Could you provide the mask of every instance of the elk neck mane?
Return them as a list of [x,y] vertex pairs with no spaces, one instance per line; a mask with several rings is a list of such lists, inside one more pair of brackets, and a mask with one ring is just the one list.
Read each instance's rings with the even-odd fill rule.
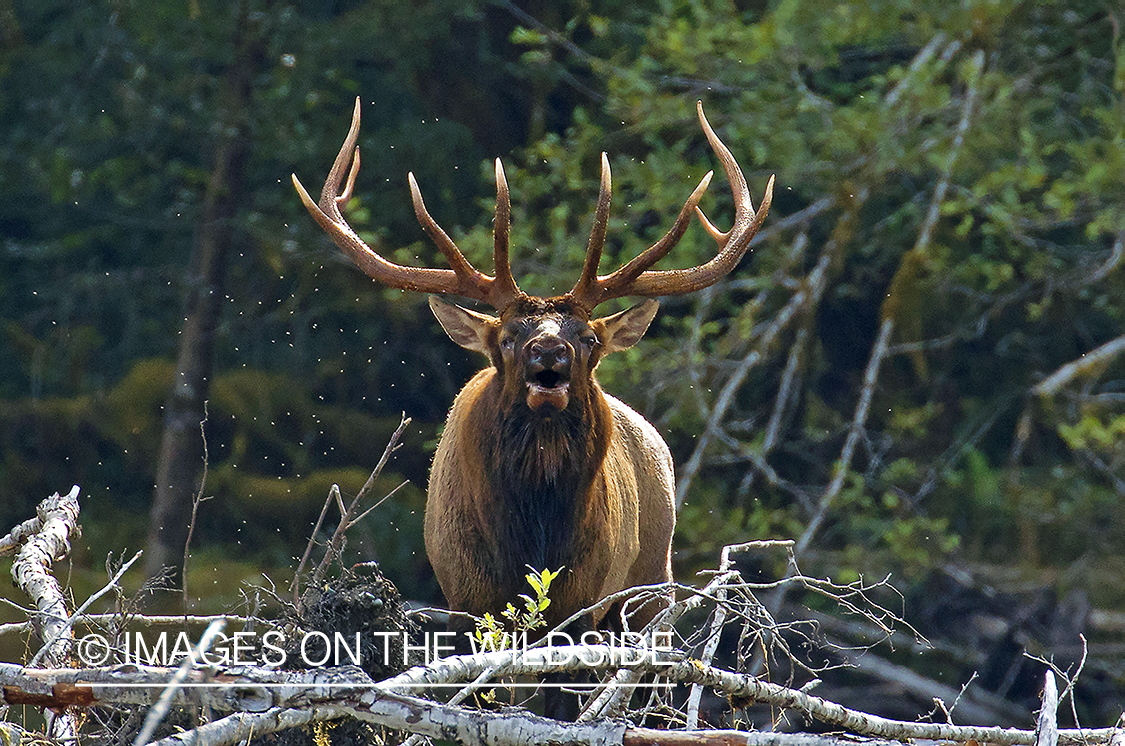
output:
[[596,507],[597,487],[594,483],[605,460],[613,427],[612,413],[598,385],[592,381],[584,401],[575,400],[563,411],[544,417],[533,412],[520,402],[492,422],[492,432],[481,443],[490,489],[498,508],[494,514],[503,563],[520,578],[528,564],[537,569],[558,569],[561,565],[572,566],[574,557],[582,552],[581,535],[573,529]]

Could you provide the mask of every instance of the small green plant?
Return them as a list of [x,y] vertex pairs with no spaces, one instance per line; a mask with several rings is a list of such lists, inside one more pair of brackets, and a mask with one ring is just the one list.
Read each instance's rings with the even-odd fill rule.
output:
[[545,626],[546,622],[543,613],[550,605],[549,591],[551,583],[561,572],[563,567],[553,572],[547,569],[540,571],[528,566],[530,572],[524,577],[534,591],[534,598],[526,594],[519,594],[524,606],[521,610],[509,602],[501,615],[511,624],[510,629],[488,611],[477,622],[474,634],[477,644],[477,649],[483,651],[497,651],[510,648],[528,632]]

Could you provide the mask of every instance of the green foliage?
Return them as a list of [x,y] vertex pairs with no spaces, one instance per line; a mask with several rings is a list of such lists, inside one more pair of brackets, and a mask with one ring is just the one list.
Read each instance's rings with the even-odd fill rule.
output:
[[1091,412],[1084,415],[1075,424],[1060,424],[1058,428],[1059,434],[1072,450],[1092,450],[1112,453],[1120,450],[1125,441],[1125,416],[1114,416],[1104,420],[1095,413]]
[[[871,5],[785,2],[767,10],[669,3],[650,19],[641,47],[623,46],[605,71],[604,119],[576,116],[563,141],[545,139],[539,160],[554,175],[553,154],[561,149],[576,161],[592,162],[598,149],[610,150],[617,196],[605,269],[654,239],[677,206],[712,158],[689,123],[695,97],[703,98],[711,120],[743,164],[752,192],[775,170],[779,184],[771,220],[830,197],[836,207],[754,253],[729,291],[712,298],[668,302],[639,354],[607,360],[600,373],[608,388],[643,406],[667,434],[681,465],[691,453],[727,374],[790,296],[769,281],[803,274],[829,240],[837,242],[827,293],[805,325],[814,338],[798,368],[799,391],[785,414],[782,441],[765,458],[786,487],[768,481],[740,452],[761,453],[761,430],[771,414],[788,349],[783,341],[750,373],[727,417],[726,438],[693,482],[677,528],[678,556],[704,562],[723,543],[751,536],[795,536],[830,478],[854,408],[878,318],[894,318],[896,343],[908,350],[884,361],[866,428],[868,436],[818,545],[860,548],[913,575],[957,552],[997,559],[1026,556],[1020,514],[1065,504],[1070,515],[1093,509],[1102,499],[1083,489],[1074,500],[1041,502],[1028,485],[1043,467],[1075,479],[1085,462],[1101,464],[1091,479],[1110,495],[1123,469],[1112,447],[1121,410],[1113,397],[1096,416],[1059,421],[1057,412],[1040,412],[1035,426],[1057,431],[1071,455],[1045,444],[1014,467],[1007,462],[1021,393],[1042,376],[1120,331],[1121,272],[1098,273],[1119,233],[1122,186],[1105,175],[1122,173],[1122,103],[1113,86],[1121,53],[1110,44],[1111,21],[1096,2],[1080,9],[1041,3],[1026,17],[1017,3],[978,3],[939,12],[901,1]],[[928,243],[913,252],[932,192],[950,163],[949,186]],[[663,266],[695,264],[714,251],[707,241],[684,240]],[[703,206],[720,224],[726,202],[720,174]],[[977,99],[962,143],[954,138],[971,87]],[[1094,388],[1109,394],[1120,379],[1109,371]],[[541,190],[576,188],[578,181],[555,177]],[[1003,494],[1014,478],[1025,496],[1014,502]],[[972,62],[977,50],[985,53],[982,70]],[[575,267],[581,247],[566,249]]]
[[524,594],[519,594],[524,608],[520,609],[509,602],[502,614],[510,626],[506,626],[488,611],[478,620],[473,634],[479,650],[498,651],[510,648],[519,641],[526,641],[528,633],[547,625],[543,613],[550,605],[549,591],[552,582],[563,571],[561,567],[553,572],[547,569],[539,571],[529,566],[530,572],[525,575],[525,579],[535,593],[534,598]]
[[[204,544],[243,541],[282,564],[299,551],[329,480],[360,481],[402,410],[423,426],[393,463],[418,486],[426,479],[427,450],[455,392],[481,362],[445,340],[419,297],[377,288],[343,261],[303,211],[287,182],[294,171],[313,189],[337,153],[355,95],[363,97],[363,169],[348,213],[356,229],[387,257],[417,266],[444,266],[414,221],[404,174],[414,171],[435,217],[483,272],[491,265],[492,157],[503,156],[513,197],[512,268],[529,293],[564,292],[582,265],[604,149],[613,165],[614,196],[603,273],[658,240],[699,178],[719,168],[701,208],[723,230],[732,218],[726,178],[693,119],[696,99],[740,162],[755,200],[772,173],[778,180],[762,243],[715,289],[667,300],[642,344],[606,359],[598,371],[604,387],[644,412],[666,437],[683,476],[733,370],[751,360],[690,480],[676,539],[680,574],[713,561],[719,545],[748,538],[800,536],[839,468],[848,473],[812,546],[826,555],[913,574],[949,558],[1039,564],[1074,562],[1079,550],[1112,568],[1125,528],[1116,518],[1124,467],[1121,360],[1088,372],[1022,418],[1031,386],[1122,331],[1125,280],[1115,248],[1125,233],[1125,57],[1113,10],[1100,0],[931,2],[597,3],[541,4],[534,24],[504,4],[367,0],[335,6],[250,3],[255,60],[249,121],[236,123],[220,81],[233,53],[236,4],[197,2],[76,6],[53,0],[18,8],[19,38],[0,50],[0,392],[0,485],[8,496],[0,517],[14,523],[46,492],[82,482],[99,541],[139,543],[188,280],[184,274],[218,135],[232,124],[243,124],[253,145],[243,187],[249,200],[233,221],[240,249],[225,273],[208,428],[213,492],[197,540]],[[428,577],[417,538],[420,490],[385,507],[362,543],[392,551],[407,578]],[[895,323],[853,459],[841,464],[877,330],[885,319]],[[659,268],[691,267],[712,257],[715,243],[695,226]],[[806,297],[768,346],[758,346],[799,290]],[[825,260],[822,293],[806,279]],[[941,184],[946,189],[930,224],[931,204]]]
[[[255,556],[270,567],[288,568],[302,549],[332,483],[354,493],[362,486],[397,422],[317,403],[303,384],[287,375],[238,369],[219,375],[213,386],[205,429],[209,450],[207,479],[197,528],[207,543],[238,547],[240,557]],[[161,413],[173,372],[172,362],[162,359],[139,360],[117,385],[100,395],[3,402],[0,408],[0,488],[13,497],[0,506],[0,522],[15,524],[34,511],[38,485],[79,481],[84,493],[83,509],[91,527],[84,534],[92,555],[143,544],[147,519],[147,499],[160,440]],[[389,571],[410,575],[421,539],[422,490],[409,484],[380,514],[380,521],[366,521],[353,531],[352,549],[376,556]],[[404,470],[416,485],[423,483],[427,463],[420,457],[395,460],[375,486],[375,494],[384,494],[401,483]]]

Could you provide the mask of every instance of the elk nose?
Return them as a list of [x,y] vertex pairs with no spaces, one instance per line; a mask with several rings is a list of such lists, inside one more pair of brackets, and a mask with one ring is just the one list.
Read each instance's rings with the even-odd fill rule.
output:
[[569,349],[562,339],[555,337],[545,337],[532,340],[529,346],[530,358],[532,365],[548,370],[553,370],[563,368],[569,365],[570,359]]

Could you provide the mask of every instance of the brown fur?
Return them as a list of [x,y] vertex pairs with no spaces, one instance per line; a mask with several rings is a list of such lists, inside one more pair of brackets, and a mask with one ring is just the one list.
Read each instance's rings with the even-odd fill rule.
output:
[[[655,312],[654,302],[638,333],[632,328],[627,343],[614,344],[614,317],[592,321],[553,300],[531,299],[506,310],[499,320],[474,314],[470,331],[456,326],[435,305],[435,312],[455,341],[488,355],[494,364],[471,379],[454,400],[432,467],[425,521],[426,550],[451,609],[477,614],[497,613],[529,589],[524,580],[528,564],[538,570],[566,568],[552,587],[547,619],[552,626],[605,596],[631,586],[671,581],[671,539],[675,521],[671,455],[656,430],[631,408],[603,392],[592,374],[602,354],[633,344]],[[567,409],[542,417],[523,403],[524,366],[500,348],[501,329],[520,331],[544,318],[556,320],[578,335],[593,331],[602,343],[586,355],[575,341]],[[630,620],[632,629],[653,616],[654,606]]]
[[[705,118],[701,101],[696,105],[700,126],[730,182],[735,209],[734,227],[722,233],[697,208],[712,175],[708,173],[686,201],[672,227],[659,241],[607,276],[597,274],[609,219],[611,180],[608,156],[603,153],[598,201],[581,277],[568,294],[554,298],[531,298],[518,289],[509,264],[510,195],[500,160],[495,163],[497,198],[494,225],[494,278],[477,271],[429,214],[412,174],[408,175],[415,215],[450,265],[449,269],[413,268],[389,262],[359,238],[342,216],[359,168],[360,101],[357,97],[349,131],[326,179],[319,202],[315,202],[294,175],[292,180],[306,209],[352,261],[374,279],[394,288],[470,298],[502,311],[499,319],[431,300],[435,315],[454,342],[488,356],[493,366],[472,379],[455,399],[432,467],[425,527],[426,549],[452,609],[478,614],[499,611],[522,592],[526,563],[540,570],[564,564],[567,572],[553,589],[548,618],[556,621],[626,586],[670,581],[670,542],[675,519],[670,454],[656,430],[624,404],[602,393],[592,375],[601,356],[636,343],[656,312],[654,299],[604,319],[590,319],[591,310],[612,298],[673,296],[709,287],[735,268],[768,213],[774,182],[770,177],[759,209],[755,213],[746,181],[736,161]],[[696,213],[720,249],[713,259],[694,268],[660,271],[650,268],[678,243]],[[650,605],[635,621],[655,613]]]

